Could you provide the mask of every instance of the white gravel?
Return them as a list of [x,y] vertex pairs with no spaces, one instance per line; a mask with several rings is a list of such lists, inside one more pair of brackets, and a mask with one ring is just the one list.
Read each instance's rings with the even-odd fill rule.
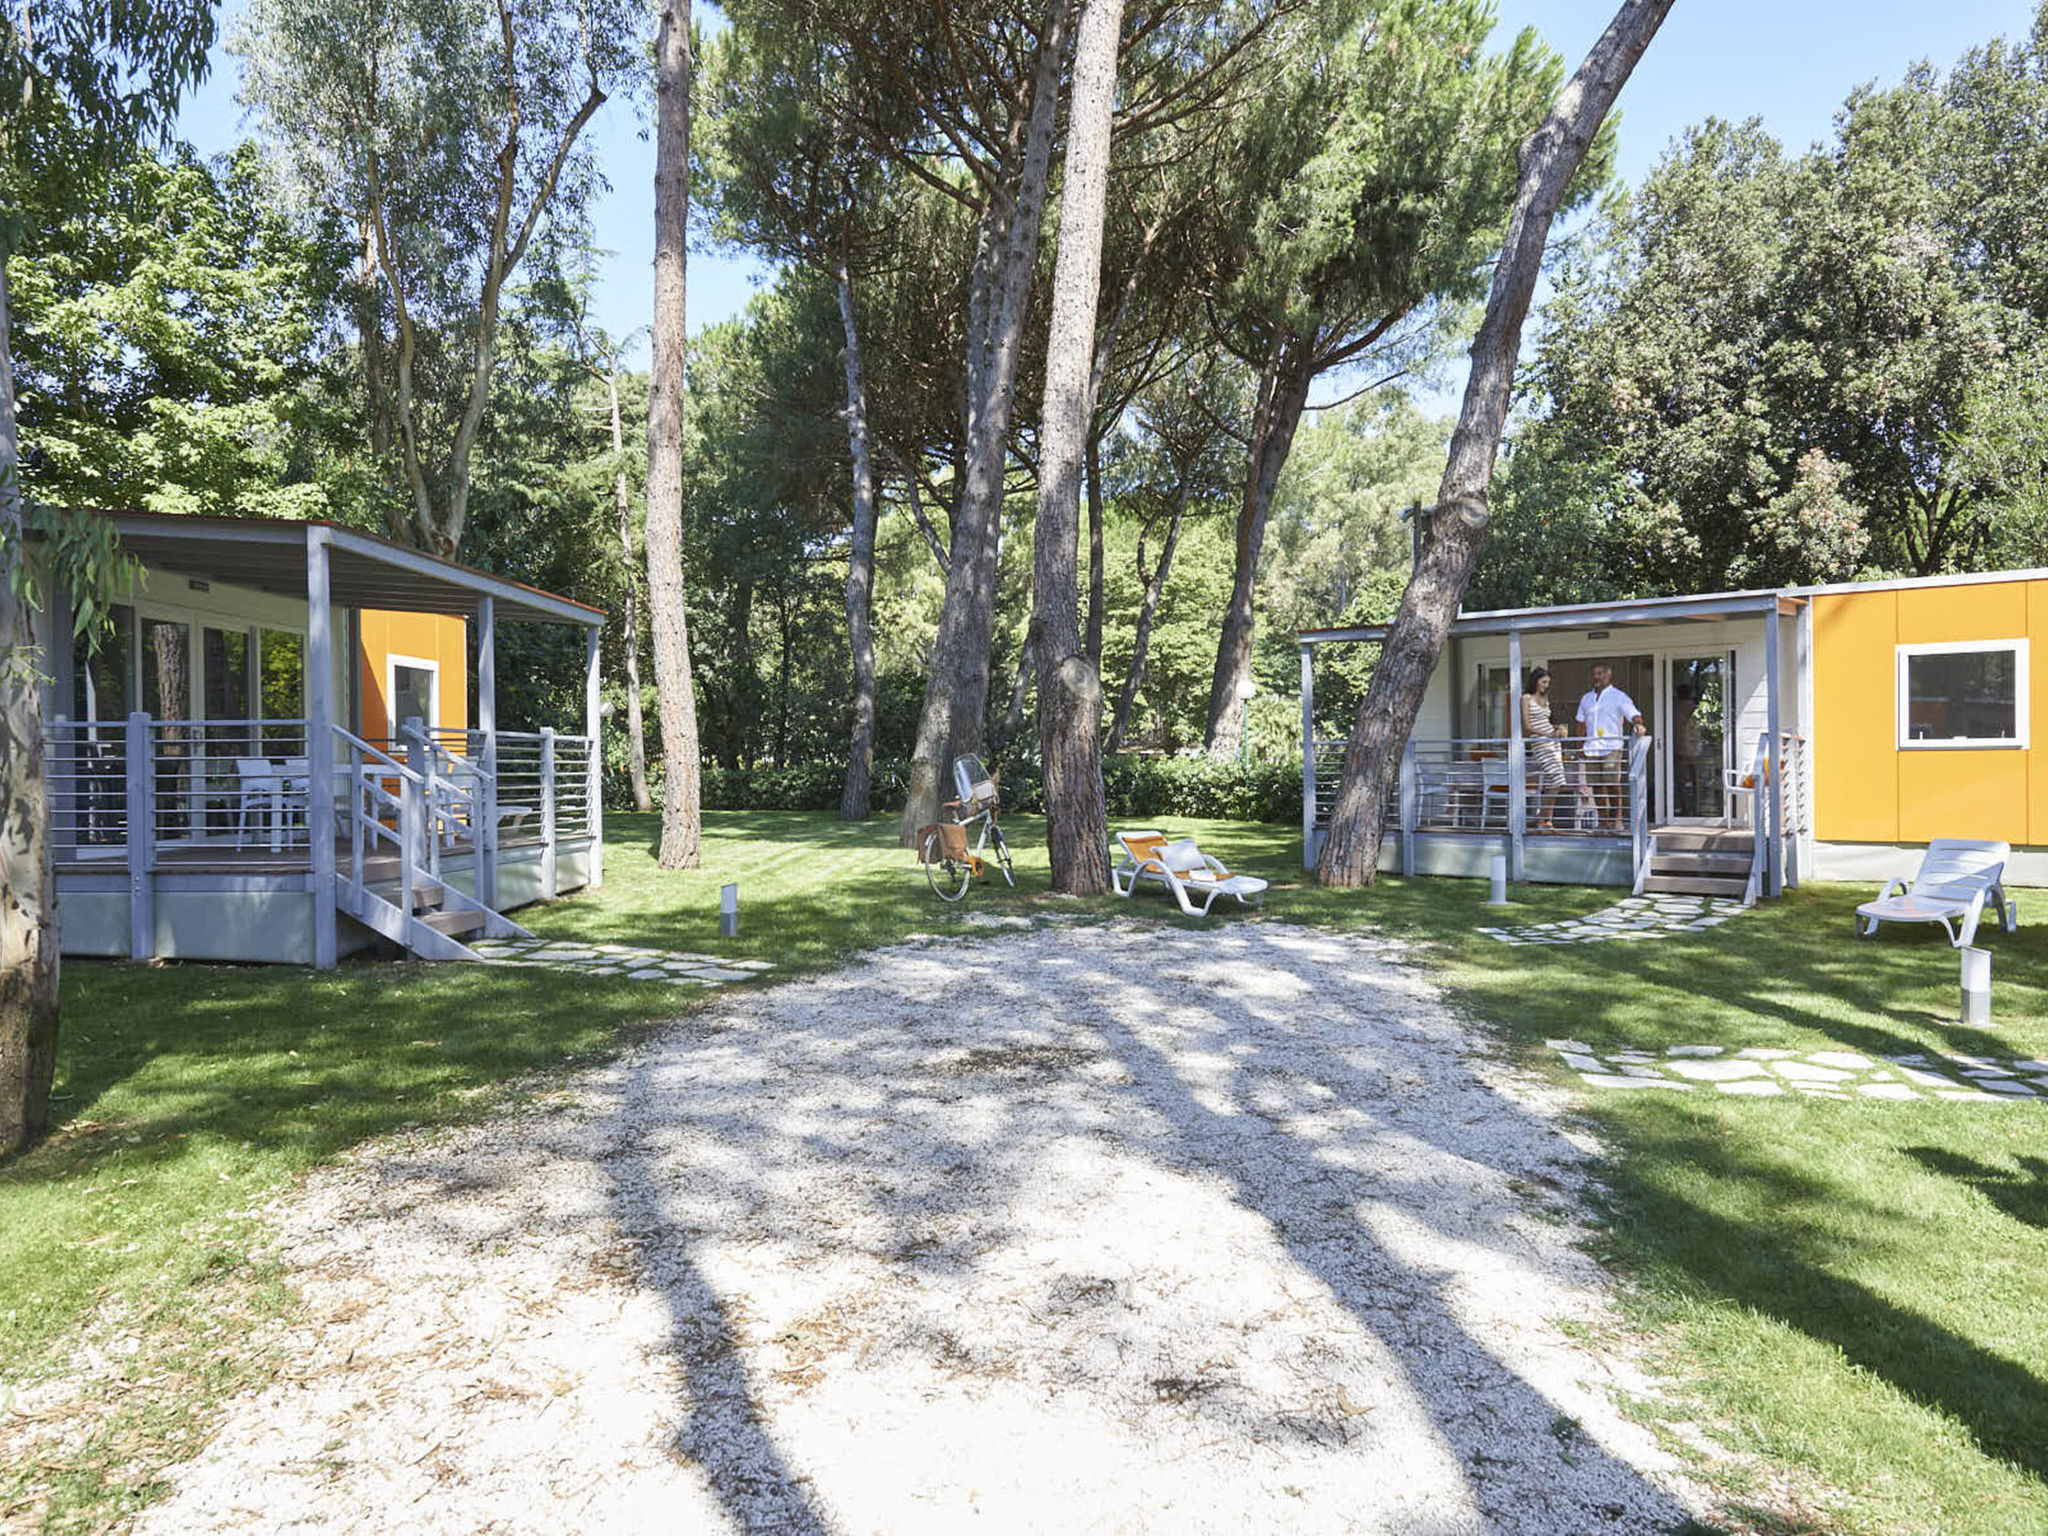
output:
[[1423,975],[1386,944],[1244,921],[1218,931],[1072,927],[882,951],[831,977],[720,1000],[617,1063],[478,1130],[382,1145],[281,1205],[283,1255],[305,1300],[283,1381],[243,1402],[137,1529],[392,1532],[1400,1532],[1407,1536],[1668,1531],[1694,1497],[1608,1392],[1645,1390],[1627,1361],[1566,1337],[1612,1337],[1607,1293],[1569,1215],[1583,1155],[1554,1123],[1555,1103],[1487,1064]]

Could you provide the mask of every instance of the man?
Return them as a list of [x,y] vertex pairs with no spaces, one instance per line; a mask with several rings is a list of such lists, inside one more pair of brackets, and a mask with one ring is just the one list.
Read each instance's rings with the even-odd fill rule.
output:
[[1588,780],[1592,788],[1602,829],[1617,832],[1625,831],[1626,781],[1628,762],[1628,737],[1645,732],[1645,721],[1631,697],[1612,684],[1611,666],[1599,661],[1591,669],[1593,687],[1580,700],[1576,717],[1585,737],[1583,752]]

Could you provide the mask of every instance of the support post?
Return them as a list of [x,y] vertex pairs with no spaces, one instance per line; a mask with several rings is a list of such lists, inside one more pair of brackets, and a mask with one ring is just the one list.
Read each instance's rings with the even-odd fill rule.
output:
[[1315,755],[1314,714],[1314,670],[1313,647],[1304,643],[1300,648],[1303,774],[1303,864],[1305,869],[1314,869],[1317,857],[1315,842],[1317,774]]
[[403,759],[420,781],[424,843],[408,845],[407,858],[412,861],[423,861],[436,882],[441,881],[443,828],[437,810],[439,780],[434,767],[434,759],[429,750],[423,721],[416,715],[402,721],[400,732],[403,743]]
[[1519,885],[1525,878],[1525,846],[1527,803],[1526,747],[1522,714],[1522,651],[1520,630],[1510,630],[1508,635],[1509,651],[1509,742],[1507,772],[1508,782],[1508,822],[1510,838],[1509,878]]
[[1643,734],[1629,736],[1628,741],[1629,822],[1631,846],[1631,886],[1639,893],[1650,855],[1649,802],[1653,736]]
[[585,805],[589,837],[588,858],[588,884],[593,890],[603,885],[603,849],[601,720],[600,629],[594,625],[586,628],[585,733],[588,740]]
[[1780,694],[1780,619],[1776,603],[1766,612],[1764,641],[1766,680],[1766,783],[1761,797],[1765,826],[1758,828],[1758,835],[1766,836],[1766,892],[1773,898],[1782,895],[1784,863],[1782,810],[1782,784],[1783,766]]
[[307,528],[307,616],[306,671],[308,709],[308,789],[307,822],[313,900],[314,964],[319,969],[333,969],[338,962],[334,764],[335,741],[334,658],[329,570],[331,530],[320,525]]
[[1415,871],[1415,834],[1419,816],[1419,775],[1413,739],[1404,744],[1399,771],[1398,789],[1400,824],[1401,867],[1403,876],[1412,876]]
[[155,957],[155,930],[153,900],[153,870],[155,807],[153,738],[151,716],[139,710],[128,715],[125,749],[127,820],[126,846],[130,888],[130,921],[129,958],[139,960]]
[[476,857],[475,888],[479,903],[497,909],[497,873],[499,849],[497,728],[495,682],[495,600],[487,596],[480,599],[478,609],[477,713],[481,778],[473,810],[477,823],[472,829]]
[[544,727],[541,732],[540,761],[540,803],[542,840],[542,898],[552,901],[558,894],[555,733],[551,727]]

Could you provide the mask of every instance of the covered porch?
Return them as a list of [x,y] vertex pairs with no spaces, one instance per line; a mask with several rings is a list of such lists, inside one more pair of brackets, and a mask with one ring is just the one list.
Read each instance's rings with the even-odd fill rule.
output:
[[[465,938],[523,934],[505,912],[603,879],[598,645],[604,614],[588,606],[343,528],[272,520],[115,514],[108,518],[145,577],[98,645],[52,658],[44,746],[62,947],[69,954],[297,963],[325,967],[383,937],[425,958],[470,958]],[[499,729],[496,671],[500,623],[569,623],[583,632],[583,732]],[[432,625],[403,629],[409,615],[441,619],[437,645]],[[382,638],[390,630],[414,652],[402,655]]]
[[[1809,834],[1803,728],[1812,630],[1805,602],[1773,592],[1746,593],[1463,614],[1455,620],[1400,766],[1399,795],[1389,808],[1381,868],[1409,874],[1487,875],[1493,857],[1505,857],[1510,880],[1600,885],[1758,899],[1797,883]],[[1318,717],[1317,659],[1324,647],[1377,644],[1386,626],[1303,631],[1299,637],[1304,749],[1303,863],[1314,865],[1336,793],[1358,682],[1355,668],[1338,689],[1337,713]],[[1646,733],[1609,744],[1581,737],[1575,714],[1594,665],[1604,663],[1640,713]],[[1539,666],[1551,674],[1544,714],[1572,734],[1556,747],[1524,737],[1522,694]]]

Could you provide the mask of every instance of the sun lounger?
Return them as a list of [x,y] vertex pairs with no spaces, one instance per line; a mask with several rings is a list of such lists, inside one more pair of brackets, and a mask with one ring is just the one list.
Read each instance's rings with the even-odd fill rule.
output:
[[1191,839],[1172,840],[1157,830],[1118,832],[1117,840],[1124,852],[1124,862],[1112,870],[1112,880],[1120,896],[1130,897],[1141,879],[1155,880],[1166,886],[1184,914],[1205,917],[1219,896],[1233,896],[1242,905],[1266,892],[1269,883],[1261,878],[1230,873],[1220,862],[1202,852]]
[[1913,882],[1890,880],[1875,899],[1857,907],[1861,936],[1873,936],[1881,922],[1940,922],[1955,948],[1971,945],[1987,901],[2008,932],[2017,930],[2017,912],[2002,886],[2003,867],[2010,855],[2009,843],[1939,838],[1930,842]]

